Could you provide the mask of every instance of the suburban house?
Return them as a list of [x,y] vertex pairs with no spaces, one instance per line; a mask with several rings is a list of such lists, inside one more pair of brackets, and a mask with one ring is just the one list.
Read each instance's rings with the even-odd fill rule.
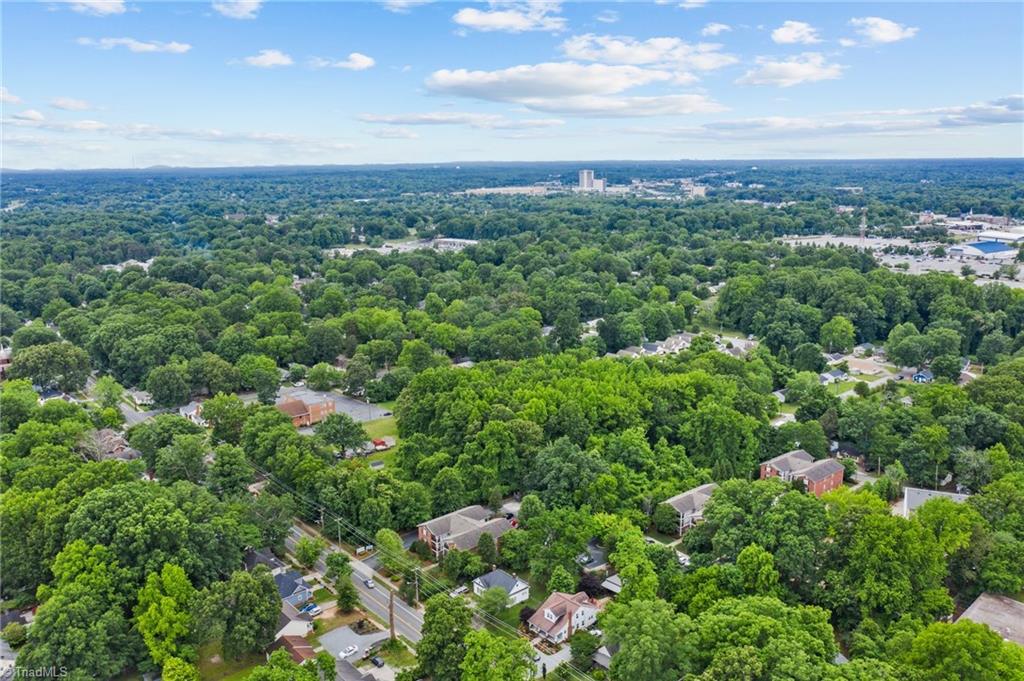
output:
[[934,375],[930,370],[926,369],[921,369],[912,376],[913,382],[918,383],[931,383],[934,379]]
[[970,495],[907,487],[904,490],[904,496],[900,508],[899,514],[908,519],[912,513],[919,507],[931,499],[940,498],[945,498],[956,503],[962,503],[967,500]]
[[12,352],[11,348],[5,347],[0,349],[0,379],[4,378],[12,363]]
[[987,625],[1005,641],[1010,641],[1024,647],[1024,603],[1004,595],[993,594],[985,592],[979,595],[977,599],[961,614],[957,621],[964,619]]
[[601,587],[610,592],[618,595],[622,589],[621,577],[617,574],[608,576],[601,584]]
[[277,575],[287,571],[287,567],[285,563],[275,556],[269,548],[264,548],[260,549],[251,549],[246,552],[243,559],[246,571],[251,571],[258,565],[264,565],[270,570],[272,575]]
[[845,470],[843,466],[838,460],[830,458],[816,461],[806,450],[798,449],[780,455],[760,464],[760,479],[778,477],[785,481],[802,480],[809,492],[819,497],[826,492],[841,487]]
[[473,580],[473,593],[479,597],[485,591],[492,588],[501,588],[508,594],[510,606],[526,601],[529,597],[529,584],[515,576],[500,569],[496,569]]
[[281,599],[286,603],[296,607],[304,603],[312,598],[312,589],[308,586],[299,572],[294,570],[290,570],[273,575],[276,582]]
[[109,428],[105,428],[92,432],[90,443],[93,456],[97,460],[111,460],[130,461],[139,457],[140,453],[129,445],[123,435]]
[[718,486],[714,483],[708,483],[667,499],[663,503],[673,508],[678,516],[678,527],[677,534],[681,536],[684,531],[692,527],[703,519],[703,510],[712,493]]
[[207,422],[202,417],[202,403],[194,400],[179,408],[179,415],[193,423],[206,428]]
[[491,510],[479,505],[473,505],[452,512],[418,525],[418,539],[429,545],[436,558],[440,559],[449,549],[470,550],[476,548],[480,536],[485,533],[497,539],[515,526],[515,522],[503,516],[492,518]]
[[576,631],[589,628],[596,622],[599,606],[597,602],[582,591],[572,595],[554,591],[528,620],[529,629],[551,643],[556,644],[564,642]]
[[298,399],[287,399],[276,404],[279,410],[291,418],[293,425],[298,428],[312,426],[322,421],[329,415],[335,413],[335,404],[333,400],[329,400],[310,404]]
[[835,369],[822,373],[819,376],[819,382],[824,385],[840,382],[848,378],[848,374],[844,371],[840,369]]
[[276,628],[275,641],[283,637],[292,636],[306,637],[313,629],[312,617],[305,613],[300,613],[296,607],[283,601]]

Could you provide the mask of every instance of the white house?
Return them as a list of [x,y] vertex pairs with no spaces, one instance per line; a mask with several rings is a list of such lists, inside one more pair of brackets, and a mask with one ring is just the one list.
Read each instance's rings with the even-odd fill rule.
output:
[[493,588],[501,588],[508,594],[510,606],[524,602],[529,598],[529,584],[515,576],[499,569],[497,569],[473,580],[473,591],[476,596],[482,595],[484,591]]
[[589,628],[595,624],[599,608],[598,603],[582,591],[572,595],[554,591],[528,620],[529,628],[551,643],[558,644],[567,640],[576,631]]

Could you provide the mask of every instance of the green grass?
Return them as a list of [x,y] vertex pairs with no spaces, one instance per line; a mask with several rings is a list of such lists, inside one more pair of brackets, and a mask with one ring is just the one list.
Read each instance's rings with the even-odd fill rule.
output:
[[798,409],[798,405],[791,403],[779,403],[779,412],[782,413],[795,414]]
[[[387,641],[378,651],[377,655],[383,659],[390,666],[395,669],[403,669],[415,666],[417,662],[415,654],[403,643],[397,641],[393,643]],[[371,664],[367,659],[366,664]]]
[[381,438],[387,436],[398,438],[398,432],[397,423],[394,416],[368,421],[362,424],[364,429],[371,438]]
[[224,659],[218,663],[214,663],[209,660],[217,654],[223,657],[219,641],[204,645],[200,648],[198,666],[200,677],[203,681],[238,681],[247,677],[255,667],[265,663],[265,656],[260,653],[250,653],[237,660],[230,660]]
[[855,380],[849,380],[845,381],[842,381],[830,384],[828,387],[829,392],[834,395],[838,395],[849,390],[853,389],[856,384],[863,381]]
[[313,599],[316,604],[320,604],[334,599],[335,595],[325,588],[318,588],[313,593]]

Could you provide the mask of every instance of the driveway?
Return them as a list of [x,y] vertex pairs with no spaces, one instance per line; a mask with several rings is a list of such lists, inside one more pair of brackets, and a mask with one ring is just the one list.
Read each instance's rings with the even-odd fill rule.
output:
[[[276,402],[292,399],[302,400],[307,403],[317,403],[329,400],[333,400],[335,404],[335,412],[348,414],[354,421],[363,422],[375,420],[391,416],[392,412],[377,405],[366,403],[335,392],[316,391],[306,387],[282,386],[278,392]],[[239,392],[238,396],[243,402],[250,403],[256,402],[258,398],[254,392]],[[301,432],[308,429],[300,429]]]
[[544,677],[544,673],[550,674],[561,664],[571,659],[571,647],[566,643],[553,655],[548,655],[535,648],[534,649],[540,658],[536,663],[536,667],[538,676]]
[[320,636],[321,645],[336,659],[341,651],[348,647],[353,645],[357,647],[357,652],[346,659],[353,663],[361,658],[370,646],[388,638],[388,633],[383,631],[364,635],[358,634],[348,626],[343,626],[328,632]]

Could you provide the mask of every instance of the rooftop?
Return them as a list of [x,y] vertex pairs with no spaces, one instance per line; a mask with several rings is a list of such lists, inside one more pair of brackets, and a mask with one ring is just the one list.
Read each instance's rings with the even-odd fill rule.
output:
[[785,453],[768,460],[765,463],[782,472],[791,472],[805,468],[810,464],[814,462],[814,457],[802,449],[796,449]]
[[702,509],[710,497],[712,493],[717,487],[717,483],[708,483],[682,493],[665,500],[665,504],[672,506],[680,514],[690,513]]
[[934,490],[906,487],[904,490],[904,501],[903,505],[904,513],[907,515],[931,499],[940,498],[945,498],[957,503],[961,503],[967,500],[970,495],[953,493]]
[[987,593],[982,593],[967,609],[958,619],[966,619],[988,626],[1005,640],[1024,646],[1024,603],[1002,595]]

